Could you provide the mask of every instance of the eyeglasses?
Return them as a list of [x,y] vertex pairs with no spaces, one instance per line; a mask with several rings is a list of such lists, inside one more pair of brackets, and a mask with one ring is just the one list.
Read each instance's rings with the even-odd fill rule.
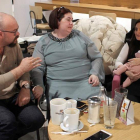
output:
[[15,37],[16,35],[18,31],[19,30],[13,31],[6,31],[2,30],[2,32],[7,32],[15,34],[14,35]]
[[57,12],[59,13],[61,10],[61,9],[65,9],[64,8],[62,5],[58,10]]

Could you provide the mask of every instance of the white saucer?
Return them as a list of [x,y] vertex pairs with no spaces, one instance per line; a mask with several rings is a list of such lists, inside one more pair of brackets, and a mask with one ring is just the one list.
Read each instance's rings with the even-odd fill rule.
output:
[[[60,128],[64,131],[69,131],[68,128],[66,128],[63,124],[62,122],[60,125]],[[82,122],[79,120],[80,123],[79,124],[77,130],[81,130],[84,126]]]

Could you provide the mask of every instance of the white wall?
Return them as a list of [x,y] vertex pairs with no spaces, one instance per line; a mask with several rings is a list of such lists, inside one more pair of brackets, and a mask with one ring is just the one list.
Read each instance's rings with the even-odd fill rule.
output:
[[29,12],[29,5],[30,5],[34,6],[35,2],[49,1],[51,0],[14,0],[14,15],[19,25],[20,38],[21,37],[23,37],[32,36],[32,35],[34,31],[31,26]]
[[0,12],[2,12],[12,15],[12,0],[0,0]]
[[124,27],[125,27],[127,31],[130,31],[131,29],[131,19],[129,18],[116,18],[116,22],[119,24],[120,24]]

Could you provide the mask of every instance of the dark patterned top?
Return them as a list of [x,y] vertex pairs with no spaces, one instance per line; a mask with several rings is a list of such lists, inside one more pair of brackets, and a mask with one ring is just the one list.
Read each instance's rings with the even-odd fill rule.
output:
[[53,36],[51,32],[49,33],[48,34],[49,37],[53,40],[57,42],[64,42],[70,39],[74,34],[73,30],[67,37],[60,39],[54,36]]

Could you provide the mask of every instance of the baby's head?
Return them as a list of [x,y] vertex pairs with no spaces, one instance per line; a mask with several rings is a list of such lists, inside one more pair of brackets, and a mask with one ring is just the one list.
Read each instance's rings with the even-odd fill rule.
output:
[[138,58],[140,58],[140,49],[136,54],[135,52],[135,57]]

